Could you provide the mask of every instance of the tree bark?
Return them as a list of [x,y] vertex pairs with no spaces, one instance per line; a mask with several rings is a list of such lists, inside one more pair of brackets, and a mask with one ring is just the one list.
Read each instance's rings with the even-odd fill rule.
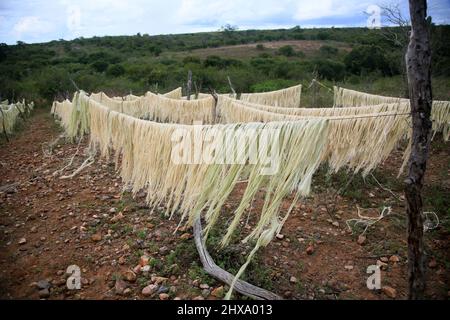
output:
[[191,100],[190,99],[192,88],[192,72],[190,69],[188,72],[187,90],[187,100]]
[[405,58],[407,69],[412,122],[412,144],[408,167],[408,173],[405,183],[406,210],[408,219],[408,261],[409,299],[419,299],[423,298],[425,287],[425,263],[423,237],[422,196],[421,195],[429,150],[432,124],[430,117],[432,105],[431,72],[431,57],[429,23],[427,19],[427,5],[426,0],[409,0],[409,5],[411,20],[411,29],[410,40]]

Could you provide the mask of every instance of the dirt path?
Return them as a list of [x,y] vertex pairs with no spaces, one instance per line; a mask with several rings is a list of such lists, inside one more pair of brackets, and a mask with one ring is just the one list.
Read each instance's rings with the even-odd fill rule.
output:
[[[72,179],[60,179],[52,174],[66,165],[77,150],[77,145],[60,141],[50,153],[43,153],[43,144],[54,140],[61,132],[47,112],[39,111],[8,144],[2,144],[0,150],[0,186],[17,183],[16,191],[0,193],[0,298],[101,299],[216,299],[222,296],[223,286],[202,272],[190,231],[182,229],[175,234],[176,221],[164,218],[162,208],[150,209],[145,206],[143,193],[132,199],[128,193],[121,194],[122,184],[113,164],[100,159]],[[263,250],[247,272],[246,279],[286,297],[294,299],[378,299],[406,298],[406,250],[404,209],[401,202],[371,181],[355,178],[343,196],[334,197],[334,189],[345,184],[346,174],[338,175],[329,181],[324,174],[318,173],[312,196],[296,206],[280,237]],[[429,298],[447,299],[449,287],[449,244],[450,236],[448,207],[450,190],[449,177],[450,152],[447,144],[434,143],[427,180],[428,208],[438,212],[442,222],[438,228],[426,234],[429,270],[427,294]],[[356,205],[373,208],[390,205],[394,213],[367,231],[365,240],[358,243],[358,235],[349,233],[345,221],[356,216]],[[234,272],[246,258],[241,253],[250,249],[241,244],[216,252],[218,237],[213,231],[210,243],[211,253],[219,264]],[[401,188],[395,181],[396,170],[401,162],[401,153],[395,153],[376,173],[379,180],[399,197]],[[372,291],[366,288],[367,267],[378,262],[382,265],[382,285],[390,287],[383,290]],[[82,289],[70,291],[66,286],[66,268],[71,265],[80,266]],[[83,141],[71,167],[64,174],[72,173],[87,157],[83,152],[87,144]],[[237,189],[224,209],[223,220],[227,220],[243,189]],[[262,198],[256,200],[252,210],[257,213]],[[141,256],[148,257],[148,267],[143,270],[138,264],[146,265]],[[245,233],[248,228],[244,223],[240,226]]]

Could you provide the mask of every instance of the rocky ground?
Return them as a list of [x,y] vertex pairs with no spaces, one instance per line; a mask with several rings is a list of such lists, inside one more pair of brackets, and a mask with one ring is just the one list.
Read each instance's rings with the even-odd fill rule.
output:
[[[1,141],[0,157],[0,299],[221,299],[228,287],[206,275],[201,268],[190,228],[181,228],[175,233],[177,219],[169,220],[163,214],[163,208],[149,209],[144,202],[145,194],[139,194],[133,199],[128,192],[122,193],[122,185],[113,163],[99,159],[72,178],[60,179],[64,175],[70,175],[85,159],[86,139],[79,144],[61,140],[53,146],[48,146],[62,133],[47,111],[38,110],[8,143]],[[249,267],[244,279],[289,299],[405,299],[407,294],[407,276],[406,225],[400,179],[395,178],[402,160],[400,152],[396,152],[373,174],[363,179],[343,173],[330,176],[323,170],[316,175],[312,196],[298,203],[280,235],[266,248],[262,249]],[[449,299],[450,183],[450,147],[438,138],[433,143],[426,180],[425,197],[426,210],[435,212],[439,218],[438,227],[433,214],[429,216],[431,230],[426,231],[427,273],[427,299]],[[235,273],[251,248],[238,242],[223,250],[218,249],[220,230],[213,230],[207,245],[217,264]],[[357,217],[357,206],[363,215],[378,216],[383,206],[391,206],[392,213],[373,225],[362,235],[362,228],[349,229],[346,222]],[[369,290],[366,285],[368,265],[381,265],[381,290]],[[72,265],[79,266],[81,275],[81,290],[67,288],[67,268]],[[226,223],[242,192],[242,186],[236,189],[224,208],[222,226]],[[249,210],[249,218],[240,225],[244,234],[250,227],[261,203],[262,193]],[[61,171],[75,154],[72,165]],[[287,199],[285,209],[291,204]]]

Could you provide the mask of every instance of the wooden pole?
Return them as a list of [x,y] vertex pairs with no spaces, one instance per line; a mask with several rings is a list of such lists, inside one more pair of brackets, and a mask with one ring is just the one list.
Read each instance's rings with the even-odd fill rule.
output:
[[188,72],[187,89],[187,100],[190,100],[190,98],[192,87],[192,72],[190,69]]
[[408,164],[408,172],[405,184],[406,211],[408,219],[408,257],[409,299],[419,299],[423,298],[425,287],[425,266],[422,209],[423,211],[422,192],[423,184],[430,145],[432,123],[430,119],[432,104],[431,71],[430,23],[427,19],[427,5],[426,0],[409,0],[409,5],[411,20],[411,31],[409,44],[405,58],[407,69],[412,122],[412,140],[411,151]]
[[[0,111],[2,115],[2,125],[4,134],[7,142],[9,142],[9,138],[6,131],[5,120],[5,116],[3,110],[0,105]],[[0,96],[0,103],[1,101],[1,94]]]
[[227,79],[231,90],[235,98],[237,98],[236,92],[232,84],[231,80],[229,76],[227,76]]

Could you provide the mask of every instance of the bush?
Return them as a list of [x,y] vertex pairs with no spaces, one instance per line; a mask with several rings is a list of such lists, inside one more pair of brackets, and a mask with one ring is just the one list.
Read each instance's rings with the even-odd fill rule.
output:
[[380,71],[384,76],[388,75],[392,75],[392,71],[390,69],[390,63],[382,49],[380,47],[372,45],[361,45],[356,47],[350,52],[345,56],[344,61],[347,71],[354,74],[358,74],[369,73],[375,71]]
[[111,76],[117,77],[123,75],[125,72],[125,70],[123,66],[119,64],[113,64],[115,65],[110,65],[107,70],[107,74]]
[[280,47],[278,50],[278,54],[288,57],[294,56],[295,55],[295,51],[293,47],[289,45],[287,45]]
[[97,61],[93,63],[92,62],[91,66],[95,71],[99,72],[103,72],[108,69],[109,64],[107,62],[101,61]]
[[292,86],[298,83],[292,80],[280,79],[275,79],[273,80],[268,80],[255,84],[250,87],[250,91],[253,92],[263,92],[279,90],[285,88]]
[[326,45],[322,45],[319,50],[322,55],[328,56],[332,56],[337,54],[338,53],[338,49],[332,46]]
[[256,47],[256,49],[261,51],[265,49],[264,45],[262,44],[257,44]]
[[320,59],[314,61],[315,66],[318,73],[321,78],[325,79],[339,81],[337,80],[342,80],[345,76],[345,66],[343,63],[327,59],[326,60]]

